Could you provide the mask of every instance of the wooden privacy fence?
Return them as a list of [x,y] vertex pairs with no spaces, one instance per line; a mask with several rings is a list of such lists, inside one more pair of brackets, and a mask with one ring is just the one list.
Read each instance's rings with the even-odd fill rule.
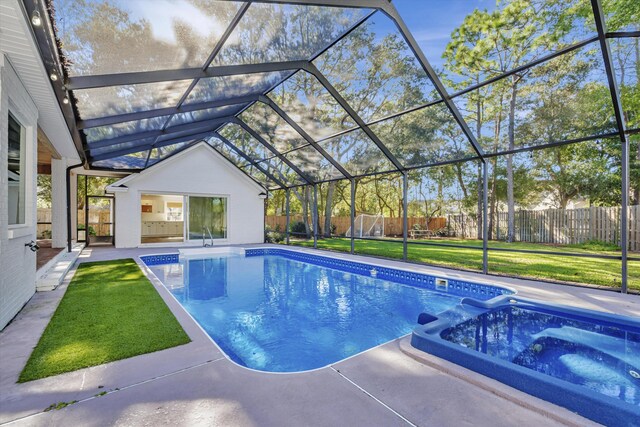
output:
[[[578,244],[593,240],[619,245],[621,233],[621,207],[590,207],[570,210],[552,209],[535,211],[529,210],[515,211],[515,240],[523,242],[561,244]],[[462,238],[477,238],[477,224],[475,215],[458,214],[447,216],[447,227],[450,235]],[[640,206],[629,206],[629,250],[640,251]],[[493,238],[499,240],[506,240],[508,221],[508,212],[499,212],[494,216],[493,233]]]
[[36,234],[37,238],[43,239],[43,238],[47,239],[51,238],[51,221],[52,223],[51,209],[47,208],[37,208],[37,227]]
[[[113,225],[109,223],[112,222],[111,213],[110,209],[108,208],[97,209],[92,207],[89,211],[88,226],[94,230],[97,236],[109,236],[113,235]],[[80,228],[85,222],[85,210],[78,210],[78,224]]]
[[[385,236],[402,236],[403,232],[403,218],[399,217],[389,218],[385,216],[384,221]],[[344,235],[350,227],[350,217],[346,216],[335,216],[331,218],[331,222],[336,228],[333,234],[338,235]],[[284,231],[286,227],[286,216],[278,215],[268,215],[266,218],[266,225],[273,229],[277,229]],[[446,228],[447,219],[438,217],[430,219],[428,229],[435,231]],[[421,228],[426,229],[426,218],[422,217],[409,217],[408,222],[409,230],[413,229],[415,224],[420,224]],[[302,215],[298,214],[292,214],[290,222],[302,221]],[[324,225],[325,217],[320,215],[319,220],[320,229],[324,231]],[[311,226],[311,219],[309,221]]]
[[[95,230],[97,236],[105,236],[112,235],[112,225],[107,223],[111,221],[111,213],[109,208],[101,209],[92,208],[89,215],[89,226]],[[37,234],[38,238],[50,238],[52,217],[51,210],[50,208],[37,208]],[[78,210],[77,213],[78,223],[80,226],[84,224],[85,210]]]

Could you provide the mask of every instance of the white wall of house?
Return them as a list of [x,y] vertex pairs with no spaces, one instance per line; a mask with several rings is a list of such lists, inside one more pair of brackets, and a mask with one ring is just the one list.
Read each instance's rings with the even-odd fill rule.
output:
[[[38,109],[8,59],[0,52],[0,259],[0,331],[12,319],[35,292],[36,256],[25,244],[36,239],[36,204],[37,143]],[[25,181],[24,224],[9,225],[9,206],[10,202],[8,176],[8,119],[9,111],[17,119],[24,129],[25,135],[25,151],[24,172],[21,177]]]
[[264,200],[258,195],[265,190],[203,142],[157,164],[141,173],[132,175],[110,186],[107,190],[115,192],[116,219],[116,248],[137,247],[141,245],[141,194],[184,194],[198,196],[227,196],[227,239],[215,239],[215,245],[257,243],[264,242]]

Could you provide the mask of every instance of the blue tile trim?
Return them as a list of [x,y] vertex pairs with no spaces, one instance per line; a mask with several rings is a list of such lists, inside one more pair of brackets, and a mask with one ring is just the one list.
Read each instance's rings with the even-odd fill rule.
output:
[[179,263],[179,254],[175,253],[176,254],[172,254],[150,255],[145,256],[141,256],[140,259],[148,266],[166,264]]
[[376,278],[463,297],[470,296],[482,300],[487,300],[500,295],[509,295],[515,292],[501,287],[481,284],[460,280],[448,279],[448,288],[436,287],[435,281],[438,277],[422,273],[412,272],[385,267],[375,266],[368,264],[340,259],[332,258],[305,253],[274,248],[262,248],[260,249],[246,249],[245,256],[254,256],[275,255],[347,272],[372,277],[372,269],[376,271]]

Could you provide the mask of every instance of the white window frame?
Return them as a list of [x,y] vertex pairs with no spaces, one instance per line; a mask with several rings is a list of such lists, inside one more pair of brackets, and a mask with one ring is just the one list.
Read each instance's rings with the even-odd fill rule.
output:
[[[33,126],[27,126],[23,123],[28,123],[27,119],[14,104],[10,98],[9,103],[8,113],[6,118],[8,127],[9,114],[17,122],[21,129],[21,149],[20,147],[21,178],[20,183],[22,200],[20,202],[24,211],[23,222],[14,224],[7,224],[8,234],[8,239],[23,237],[32,234],[31,224],[34,216],[32,210],[33,208],[29,202],[30,193],[29,189],[31,188],[33,179],[32,175],[33,171],[33,166],[29,160],[32,157],[33,149],[28,142],[32,139],[33,130]],[[7,189],[7,214],[8,212],[8,187]],[[8,161],[8,151],[7,153],[7,163]]]
[[[183,196],[183,245],[192,245],[202,240],[200,239],[189,239],[189,197],[201,197],[222,198],[226,199],[225,222],[227,226],[225,238],[213,239],[214,243],[225,243],[229,241],[229,235],[230,231],[229,226],[231,194],[225,194],[190,193],[171,191],[146,190],[138,190],[137,201],[137,206],[138,212],[141,206],[143,195],[158,195],[179,196]],[[138,244],[146,246],[149,245],[166,245],[166,243],[142,243],[142,224],[139,220],[139,229]]]

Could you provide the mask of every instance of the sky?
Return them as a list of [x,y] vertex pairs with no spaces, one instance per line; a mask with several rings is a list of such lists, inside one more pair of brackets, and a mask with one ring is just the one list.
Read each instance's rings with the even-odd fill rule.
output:
[[464,18],[475,9],[481,9],[494,10],[496,6],[496,0],[393,0],[393,3],[430,62],[435,68],[441,68],[444,62],[441,57],[449,40],[452,31],[463,22]]

